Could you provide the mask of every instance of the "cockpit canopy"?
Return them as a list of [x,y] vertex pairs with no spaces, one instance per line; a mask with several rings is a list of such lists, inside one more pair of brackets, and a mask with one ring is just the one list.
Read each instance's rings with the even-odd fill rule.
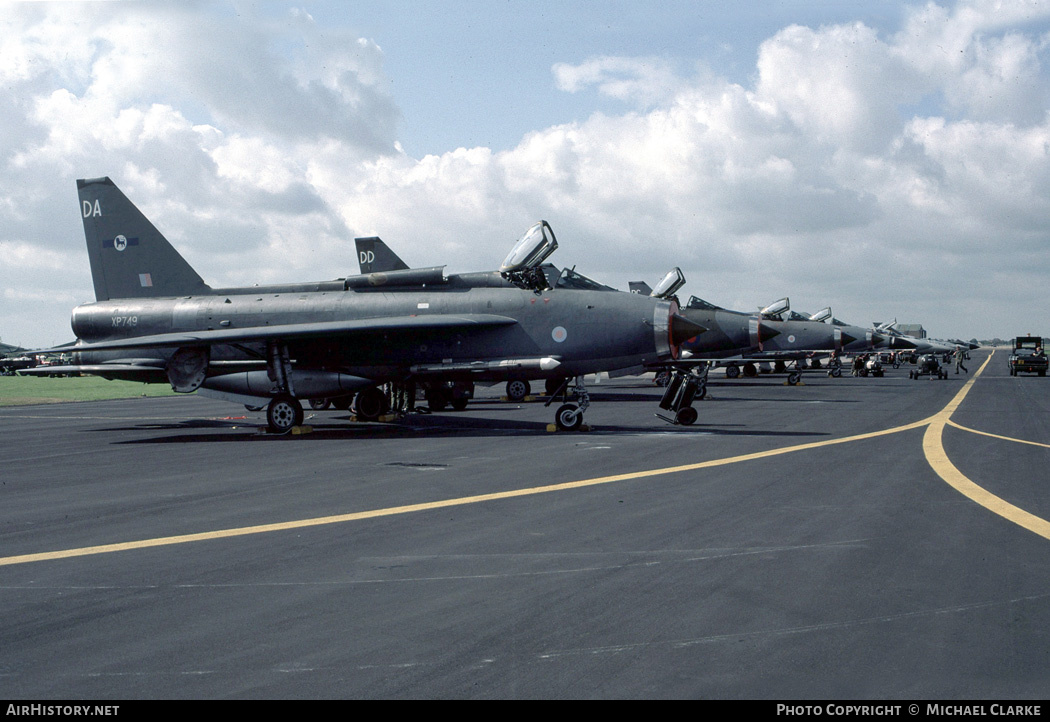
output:
[[724,308],[713,304],[695,296],[691,296],[685,308],[713,311],[717,311],[724,310]]
[[546,221],[540,221],[528,229],[519,239],[498,270],[502,276],[521,288],[537,291],[549,289],[546,278],[539,265],[557,249],[557,242],[552,230]]

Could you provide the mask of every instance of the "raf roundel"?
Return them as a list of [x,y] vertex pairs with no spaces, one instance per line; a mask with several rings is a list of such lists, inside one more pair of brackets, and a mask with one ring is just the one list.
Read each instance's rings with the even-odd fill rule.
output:
[[551,334],[554,341],[558,343],[561,343],[565,341],[568,335],[566,330],[564,327],[558,326],[553,329]]
[[126,237],[122,235],[118,235],[114,240],[114,248],[118,251],[122,251],[126,248],[128,243]]

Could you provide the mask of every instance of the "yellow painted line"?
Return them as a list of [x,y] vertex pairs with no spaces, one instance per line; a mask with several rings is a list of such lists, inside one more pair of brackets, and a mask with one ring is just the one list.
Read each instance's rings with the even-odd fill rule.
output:
[[955,428],[975,434],[1012,442],[1036,446],[1046,448],[1050,448],[1050,444],[1025,440],[990,433],[963,426],[952,421],[948,420],[946,424]]
[[895,434],[914,429],[926,427],[923,446],[927,459],[938,475],[959,491],[983,506],[1020,525],[1050,539],[1050,523],[1009,504],[979,487],[959,472],[946,456],[941,439],[944,427],[991,359],[991,355],[946,407],[933,416],[908,424],[885,430],[684,465],[641,471],[536,487],[316,518],[111,544],[5,557],[0,557],[0,566],[93,555],[307,528],[432,510],[575,489],[711,468]]
[[929,425],[934,416],[919,421],[890,429],[857,435],[684,465],[621,474],[550,485],[373,510],[316,518],[111,544],[5,557],[0,557],[0,566],[11,565],[181,544],[291,530],[377,518],[575,489],[710,468],[894,434]]
[[982,366],[943,410],[933,418],[924,435],[923,448],[927,459],[934,471],[947,483],[968,498],[989,510],[1014,523],[1045,538],[1050,540],[1050,522],[1034,515],[1008,502],[979,486],[960,472],[948,458],[943,446],[943,431],[950,417],[963,401],[977,379],[988,365],[994,353],[994,349]]

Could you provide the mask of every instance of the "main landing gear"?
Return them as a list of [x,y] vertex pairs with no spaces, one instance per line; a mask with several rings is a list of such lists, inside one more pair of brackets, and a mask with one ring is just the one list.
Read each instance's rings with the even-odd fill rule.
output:
[[288,349],[286,344],[268,343],[267,348],[267,369],[269,378],[276,385],[277,393],[267,405],[267,420],[269,429],[275,433],[288,433],[293,427],[302,425],[304,417],[302,404],[295,397],[289,376],[291,365]]
[[270,401],[267,407],[267,421],[270,430],[275,433],[286,433],[296,426],[301,426],[304,418],[303,407],[297,399],[287,394],[279,394]]
[[659,404],[660,408],[674,413],[673,419],[657,414],[659,418],[676,425],[692,425],[698,419],[698,411],[691,405],[695,400],[705,398],[707,390],[707,379],[709,367],[705,365],[699,373],[690,370],[674,369],[671,373],[663,395]]

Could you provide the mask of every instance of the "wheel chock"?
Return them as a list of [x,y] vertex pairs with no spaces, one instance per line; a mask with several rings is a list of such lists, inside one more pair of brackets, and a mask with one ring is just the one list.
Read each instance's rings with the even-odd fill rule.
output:
[[[546,426],[546,431],[549,433],[557,433],[563,430],[558,428],[557,424],[551,423]],[[574,431],[579,432],[590,432],[593,428],[586,424],[582,424],[579,428]]]

